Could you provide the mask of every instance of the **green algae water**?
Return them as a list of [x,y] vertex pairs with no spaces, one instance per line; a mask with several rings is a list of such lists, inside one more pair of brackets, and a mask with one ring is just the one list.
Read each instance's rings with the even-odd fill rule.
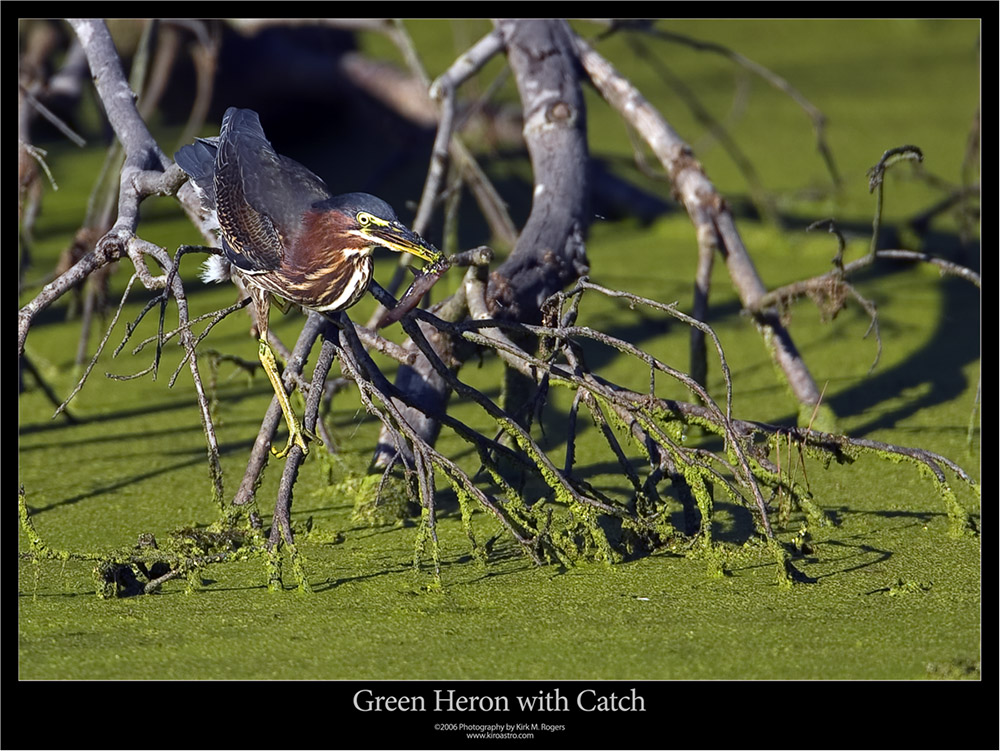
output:
[[[472,553],[457,501],[439,476],[439,585],[428,553],[413,567],[418,526],[405,520],[373,527],[357,517],[351,486],[314,455],[301,470],[292,511],[312,595],[268,591],[264,566],[254,561],[204,568],[195,583],[173,580],[154,596],[104,600],[96,597],[91,564],[18,561],[19,674],[22,679],[897,679],[979,678],[981,631],[980,539],[950,534],[948,510],[932,483],[912,467],[865,455],[849,466],[799,465],[818,505],[837,524],[818,528],[796,513],[775,531],[782,542],[808,538],[794,564],[816,583],[780,588],[773,559],[746,548],[753,526],[747,511],[716,494],[713,534],[725,557],[713,571],[704,558],[658,552],[612,565],[582,561],[570,567],[534,566],[485,513],[476,510],[468,521],[478,540],[494,540],[485,563]],[[826,178],[807,119],[789,100],[757,80],[747,85],[745,106],[732,105],[740,81],[730,66],[706,54],[670,47],[675,72],[719,114],[757,165],[763,185],[783,195],[784,231],[748,216],[737,221],[761,277],[771,287],[826,271],[837,246],[830,235],[796,229],[830,215],[849,228],[848,258],[866,253],[874,204],[864,173],[889,148],[912,142],[924,150],[924,169],[957,184],[969,126],[978,104],[977,25],[971,22],[797,22],[762,23],[681,22],[676,31],[725,44],[784,76],[824,111],[844,190],[838,198],[790,197]],[[103,373],[129,374],[147,366],[149,355],[105,354],[70,409],[77,422],[51,418],[54,407],[29,376],[19,403],[19,475],[36,530],[55,549],[97,551],[132,546],[139,535],[210,525],[217,517],[189,372],[166,386],[181,349],[168,345],[158,380],[110,381]],[[791,332],[846,434],[929,449],[954,460],[979,480],[979,295],[975,288],[923,266],[881,265],[858,279],[858,290],[879,307],[882,350],[878,363],[866,313],[854,304],[829,323],[806,301],[789,310]],[[685,308],[690,300],[696,247],[689,220],[676,210],[647,225],[611,218],[595,222],[588,245],[593,280]],[[793,423],[796,412],[754,328],[743,318],[722,264],[715,264],[711,316],[732,370],[736,418]],[[52,146],[49,160],[61,190],[46,195],[27,280],[39,280],[71,237],[104,154]],[[234,492],[272,392],[267,379],[221,361],[214,375],[226,492]],[[689,141],[722,193],[737,205],[747,186],[724,152],[619,37],[598,48],[633,80]],[[635,342],[665,362],[687,370],[687,330],[668,319],[588,297],[579,322]],[[68,394],[81,374],[72,364],[80,331],[61,300],[30,332],[25,353],[60,397]],[[340,393],[328,418],[347,472],[365,466],[379,429],[350,391]],[[906,235],[905,219],[933,203],[939,195],[901,169],[887,180],[885,224]],[[591,152],[610,161],[630,158],[631,148],[618,117],[587,92]],[[198,238],[168,199],[150,200],[158,209],[139,233],[170,248]],[[234,315],[217,327],[202,346],[253,362],[257,353],[244,316]],[[577,468],[586,480],[600,486],[621,482],[602,461],[600,439],[592,425],[577,438]],[[921,249],[973,254],[958,261],[978,264],[978,245],[961,241],[958,223],[942,214]],[[194,316],[232,303],[233,289],[198,285],[194,258],[182,267]],[[595,348],[587,360],[599,375],[639,389],[649,376]],[[560,394],[543,419],[546,447],[561,456],[570,397]],[[490,359],[466,365],[460,376],[493,397],[499,388],[500,368]],[[272,459],[256,497],[265,514],[276,497],[280,466]],[[474,471],[467,445],[445,432],[438,450]],[[303,319],[273,314],[272,329],[293,342]],[[955,482],[956,499],[978,525],[979,498]],[[486,430],[490,422],[456,399],[454,416]],[[113,277],[111,299],[117,302],[131,270],[123,268]],[[709,391],[724,394],[722,377],[710,361]],[[451,52],[426,60],[433,76],[449,64]],[[138,292],[122,319],[134,317],[149,296]],[[688,398],[677,386],[657,382],[665,397]],[[146,320],[133,342],[153,334],[156,323]],[[388,279],[392,259],[384,258],[375,276]],[[371,310],[367,300],[351,316],[362,322]],[[418,47],[429,26],[412,25]]]

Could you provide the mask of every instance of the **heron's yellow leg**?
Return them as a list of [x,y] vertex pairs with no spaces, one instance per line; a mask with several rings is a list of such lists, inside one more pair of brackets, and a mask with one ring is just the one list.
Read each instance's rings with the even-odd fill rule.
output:
[[284,457],[296,444],[307,454],[307,435],[295,415],[279,374],[274,354],[268,342],[268,321],[271,298],[269,293],[256,285],[248,284],[247,289],[254,304],[254,311],[259,340],[259,358],[272,386],[286,421],[289,432],[288,442],[282,451],[276,451],[272,445],[271,451],[279,458]]
[[277,364],[271,348],[266,339],[266,329],[259,343],[259,358],[270,381],[277,397],[288,427],[289,435],[286,445],[281,451],[276,451],[272,445],[272,450],[278,458],[284,457],[291,449],[293,445],[298,445],[302,450],[304,454],[308,453],[306,434],[294,413],[277,369]]

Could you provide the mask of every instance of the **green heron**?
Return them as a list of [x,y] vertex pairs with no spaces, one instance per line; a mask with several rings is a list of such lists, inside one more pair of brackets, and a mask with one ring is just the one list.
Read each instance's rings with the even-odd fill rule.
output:
[[442,262],[444,256],[398,220],[392,208],[380,198],[362,192],[334,196],[320,178],[296,161],[277,154],[263,132],[257,112],[230,107],[224,115],[220,135],[184,146],[175,154],[176,163],[187,173],[206,210],[216,218],[223,255],[210,257],[202,277],[206,282],[238,278],[252,299],[259,338],[259,357],[273,387],[289,429],[288,443],[277,455],[284,456],[294,444],[307,451],[306,440],[281,381],[274,355],[267,340],[270,296],[322,313],[330,313],[346,309],[358,302],[368,288],[373,274],[372,251],[377,247],[408,253],[434,263]]

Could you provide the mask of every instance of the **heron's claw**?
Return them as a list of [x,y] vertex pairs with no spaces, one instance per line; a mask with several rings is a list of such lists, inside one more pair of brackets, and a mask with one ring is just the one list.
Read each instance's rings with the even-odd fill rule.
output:
[[294,427],[290,426],[290,430],[288,439],[284,448],[278,451],[272,444],[271,453],[277,458],[284,458],[291,450],[294,446],[298,446],[302,451],[303,455],[308,455],[308,441],[315,441],[322,444],[322,440],[318,436],[297,424],[297,419]]

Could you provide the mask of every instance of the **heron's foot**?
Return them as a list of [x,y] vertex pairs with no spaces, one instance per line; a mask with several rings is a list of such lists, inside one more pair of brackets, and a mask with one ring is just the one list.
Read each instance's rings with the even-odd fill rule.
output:
[[279,451],[272,444],[271,449],[272,454],[277,458],[284,458],[291,450],[295,446],[299,446],[304,456],[308,454],[308,441],[321,441],[316,435],[300,426],[296,420],[294,425],[289,424],[289,434],[287,442],[284,448]]
[[295,414],[279,374],[275,358],[270,346],[266,341],[266,331],[262,333],[259,345],[259,354],[260,360],[270,381],[286,421],[289,433],[288,440],[284,448],[278,452],[272,445],[271,450],[276,457],[281,458],[285,457],[294,446],[298,446],[304,455],[308,454],[307,441],[312,440],[319,440],[315,434],[304,429]]

